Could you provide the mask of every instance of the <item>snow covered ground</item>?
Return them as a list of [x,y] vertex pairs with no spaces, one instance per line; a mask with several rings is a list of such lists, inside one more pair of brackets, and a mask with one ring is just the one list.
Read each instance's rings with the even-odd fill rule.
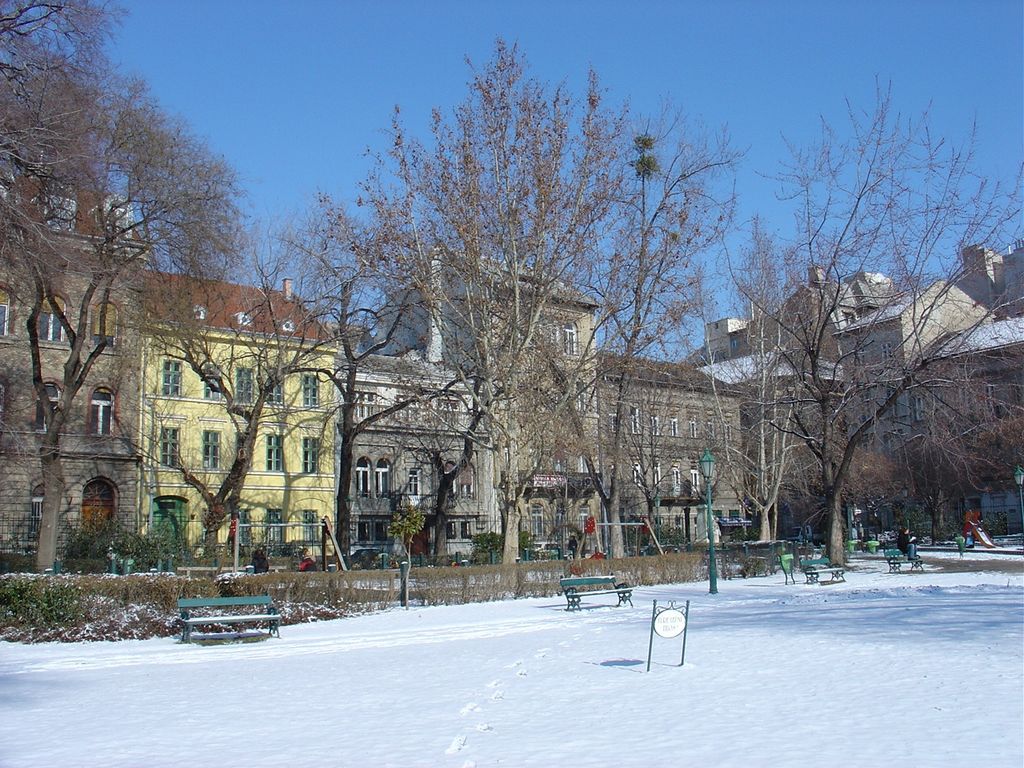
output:
[[[169,638],[115,643],[19,645],[0,643],[0,767],[216,766],[758,766],[770,764],[1016,768],[1024,764],[1024,583],[1021,558],[968,553],[974,572],[941,573],[932,558],[957,559],[956,553],[923,553],[934,564],[924,573],[887,574],[884,561],[854,558],[845,585],[783,585],[783,575],[719,582],[719,595],[709,596],[707,582],[637,589],[633,607],[614,608],[614,596],[594,597],[577,613],[566,613],[562,597],[404,610],[283,628],[280,639],[222,645],[183,645]],[[682,640],[655,639],[652,671],[645,673],[653,601],[691,602],[685,666],[678,666]]]

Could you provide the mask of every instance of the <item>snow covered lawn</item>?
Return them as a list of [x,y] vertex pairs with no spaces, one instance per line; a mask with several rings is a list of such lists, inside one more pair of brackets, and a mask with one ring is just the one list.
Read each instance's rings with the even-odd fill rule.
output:
[[[997,572],[887,574],[885,561],[853,559],[845,585],[783,585],[783,575],[719,582],[719,595],[707,595],[707,582],[636,589],[633,608],[611,608],[608,595],[584,602],[584,611],[567,614],[562,597],[403,610],[282,628],[281,639],[215,646],[183,645],[170,638],[112,643],[18,645],[0,642],[0,767],[170,766],[762,766],[770,763],[820,765],[1020,768],[1024,760],[1024,582],[1016,557]],[[645,673],[653,601],[691,601],[685,665],[678,668],[681,641],[655,638],[653,668]],[[980,569],[997,559],[968,555]]]

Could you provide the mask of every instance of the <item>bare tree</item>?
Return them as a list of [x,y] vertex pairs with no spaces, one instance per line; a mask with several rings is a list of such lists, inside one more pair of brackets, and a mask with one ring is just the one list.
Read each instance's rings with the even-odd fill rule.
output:
[[581,103],[561,86],[550,88],[527,77],[519,50],[499,41],[492,62],[472,75],[468,97],[449,119],[434,112],[430,147],[414,141],[395,119],[387,184],[382,173],[367,186],[366,197],[394,240],[396,258],[414,260],[418,289],[429,309],[429,322],[437,337],[436,359],[452,369],[461,392],[470,397],[471,423],[480,424],[480,431],[465,433],[478,446],[493,453],[507,561],[516,557],[520,500],[530,462],[514,402],[526,382],[522,379],[555,298],[564,291],[598,247],[601,226],[609,211],[614,173],[611,164],[617,122],[604,111],[595,78]]
[[[3,130],[0,144],[0,257],[13,269],[19,299],[30,307],[26,320],[31,352],[33,388],[44,418],[39,453],[45,489],[37,562],[40,569],[52,565],[56,552],[58,512],[64,492],[61,440],[67,420],[91,372],[117,336],[110,324],[130,321],[128,312],[116,316],[113,299],[121,290],[130,294],[144,266],[160,268],[204,267],[230,253],[237,216],[233,173],[178,121],[161,112],[140,83],[117,78],[94,53],[105,17],[91,3],[4,4],[0,9],[5,80],[0,91]],[[56,361],[50,348],[54,342],[62,346],[61,360]],[[41,321],[47,321],[49,338],[41,338]],[[87,52],[90,67],[79,66]]]
[[777,308],[757,304],[764,300],[741,287],[743,296],[779,330],[781,363],[794,372],[793,389],[782,400],[791,416],[776,426],[792,435],[815,459],[825,514],[829,521],[828,555],[839,562],[844,556],[843,494],[858,448],[878,433],[911,391],[928,387],[931,368],[940,355],[936,342],[945,335],[986,321],[991,315],[957,288],[958,267],[954,262],[964,245],[1000,240],[1019,208],[1013,193],[972,174],[970,145],[957,149],[933,138],[926,119],[908,121],[895,114],[890,94],[882,93],[869,115],[850,110],[849,138],[842,140],[826,125],[819,143],[795,154],[779,179],[795,209],[795,235],[776,266],[789,280],[788,300]]
[[737,158],[724,132],[713,136],[702,125],[688,123],[680,115],[667,112],[632,135],[630,150],[621,152],[618,162],[628,162],[631,170],[619,183],[613,246],[589,273],[588,288],[601,305],[601,345],[614,369],[602,372],[616,385],[613,394],[599,406],[614,418],[601,420],[612,432],[602,442],[609,450],[598,470],[597,456],[587,458],[610,529],[610,550],[613,557],[622,556],[623,545],[619,514],[625,459],[627,409],[636,399],[633,371],[639,361],[660,357],[670,350],[676,355],[684,318],[698,300],[696,258],[718,240],[732,219],[733,199],[730,189],[718,189],[718,183],[730,173]]

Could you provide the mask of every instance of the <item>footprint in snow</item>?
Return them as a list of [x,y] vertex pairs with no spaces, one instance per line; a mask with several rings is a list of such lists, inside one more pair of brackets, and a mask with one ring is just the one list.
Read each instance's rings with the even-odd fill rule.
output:
[[465,747],[466,742],[466,738],[463,734],[455,737],[445,752],[447,754],[454,754],[460,751]]
[[545,658],[547,654],[550,649],[546,648],[537,651],[534,655],[534,657],[539,659],[541,658]]
[[488,723],[481,723],[476,726],[476,730],[480,732],[487,732],[493,730],[492,726]]
[[460,715],[465,716],[471,713],[479,710],[478,704],[474,702],[470,702],[460,709]]
[[491,701],[501,701],[504,697],[504,691],[499,689],[494,692],[491,697]]
[[488,689],[489,688],[495,688],[500,685],[500,680],[494,680],[487,684]]
[[521,668],[516,671],[516,676],[519,677],[526,677],[528,673],[526,669],[522,668]]

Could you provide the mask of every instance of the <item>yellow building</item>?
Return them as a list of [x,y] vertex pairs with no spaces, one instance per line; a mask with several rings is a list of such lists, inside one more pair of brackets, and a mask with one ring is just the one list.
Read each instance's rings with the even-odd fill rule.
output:
[[247,559],[252,548],[265,545],[271,555],[287,555],[319,544],[321,518],[334,518],[333,386],[325,375],[332,370],[335,352],[329,335],[314,315],[292,294],[290,281],[280,290],[156,275],[146,302],[160,308],[148,326],[144,337],[140,449],[143,456],[143,491],[150,531],[164,530],[189,546],[222,547],[229,542],[231,513],[237,509],[240,549]]

